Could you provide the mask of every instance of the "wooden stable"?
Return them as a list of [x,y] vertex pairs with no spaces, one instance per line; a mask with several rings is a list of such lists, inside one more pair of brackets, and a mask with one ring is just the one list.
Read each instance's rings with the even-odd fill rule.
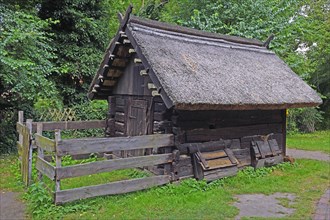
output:
[[173,170],[177,179],[189,177],[211,180],[235,174],[240,167],[251,165],[256,167],[273,165],[283,161],[286,147],[286,109],[320,104],[321,100],[315,92],[272,52],[267,49],[269,42],[264,43],[256,40],[211,33],[140,18],[130,15],[132,8],[129,7],[124,17],[120,17],[120,26],[115,37],[111,41],[100,67],[91,84],[88,95],[90,99],[107,99],[109,104],[109,112],[107,122],[107,137],[124,137],[157,134],[173,134],[175,143],[171,148],[133,151],[127,149],[118,153],[122,158],[169,152],[179,150],[180,158],[174,167],[158,166],[151,169],[157,174],[167,173]]

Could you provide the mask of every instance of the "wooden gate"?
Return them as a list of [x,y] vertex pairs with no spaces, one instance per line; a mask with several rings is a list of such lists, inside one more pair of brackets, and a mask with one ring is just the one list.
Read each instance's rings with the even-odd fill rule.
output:
[[17,146],[19,157],[21,172],[22,180],[27,187],[30,183],[31,178],[32,162],[32,149],[31,144],[32,124],[32,120],[30,119],[27,120],[26,125],[23,124],[23,111],[19,111],[19,112],[18,116],[19,120],[16,125],[16,128],[19,135],[19,141],[17,141]]

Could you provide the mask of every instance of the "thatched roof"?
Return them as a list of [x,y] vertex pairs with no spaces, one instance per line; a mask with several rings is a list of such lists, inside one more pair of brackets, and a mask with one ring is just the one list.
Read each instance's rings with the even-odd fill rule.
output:
[[156,78],[155,84],[160,88],[162,97],[167,97],[176,109],[194,110],[211,109],[233,109],[237,110],[252,109],[281,109],[299,107],[316,106],[322,102],[318,94],[300,78],[274,53],[265,48],[262,42],[255,40],[204,32],[196,30],[131,16],[124,27],[130,41],[135,43],[134,48],[143,59],[145,65]]

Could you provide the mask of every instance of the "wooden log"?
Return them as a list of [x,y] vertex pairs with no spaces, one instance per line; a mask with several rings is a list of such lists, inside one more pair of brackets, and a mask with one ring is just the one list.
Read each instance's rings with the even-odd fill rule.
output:
[[44,150],[48,151],[49,152],[55,152],[55,148],[56,144],[54,140],[47,138],[39,134],[35,134],[35,139],[36,145]]
[[55,196],[55,203],[60,204],[76,200],[81,199],[89,198],[104,195],[111,195],[122,194],[136,191],[146,189],[151,187],[163,185],[169,183],[171,178],[169,175],[163,175],[159,176],[156,176],[138,179],[127,180],[110,183],[100,185],[84,187],[73,189],[66,190],[56,191]]
[[117,131],[124,132],[125,130],[125,124],[120,122],[117,122],[116,120],[115,124],[115,128]]
[[202,152],[207,152],[212,151],[223,150],[225,147],[224,141],[222,140],[218,141],[214,141],[199,143],[187,143],[181,144],[178,146],[177,146],[180,151],[181,154],[195,153],[193,152],[189,152],[189,149],[196,148],[196,152],[198,150]]
[[[77,129],[75,130],[84,129],[104,128],[105,128],[106,124],[106,120],[93,120],[89,121],[73,121],[53,122],[42,122],[43,126],[43,131],[52,131],[56,129],[64,130]],[[33,132],[36,132],[37,124],[35,121],[33,124],[32,122],[32,128]]]
[[45,175],[52,180],[56,179],[55,178],[55,167],[50,164],[50,163],[43,159],[39,157],[37,157],[36,164],[36,166],[37,170],[41,172],[41,173]]
[[120,150],[129,150],[150,148],[159,147],[173,146],[174,142],[173,134],[156,134],[152,135],[137,136],[127,137],[101,138],[93,138],[73,139],[63,140],[58,144],[57,149],[57,154],[61,156],[67,155],[87,154],[89,153],[104,152]]
[[233,139],[251,135],[266,135],[270,133],[281,133],[282,128],[282,124],[265,124],[261,125],[242,126],[238,127],[231,127],[212,129],[198,129],[190,130],[186,131],[187,139],[188,142],[197,142],[210,141],[222,139]]
[[114,170],[131,168],[135,168],[155,165],[168,163],[172,162],[174,158],[172,152],[167,154],[151,155],[146,156],[134,157],[115,159],[110,160],[93,162],[89,163],[76,165],[57,168],[57,178],[62,179],[75,177],[93,174],[113,171]]
[[116,112],[115,115],[115,119],[116,121],[124,123],[125,119],[125,114],[120,112]]

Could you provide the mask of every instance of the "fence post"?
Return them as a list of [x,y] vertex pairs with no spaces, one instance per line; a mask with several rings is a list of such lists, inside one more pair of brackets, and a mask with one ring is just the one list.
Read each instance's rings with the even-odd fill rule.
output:
[[[18,114],[18,122],[22,124],[24,123],[24,112],[23,111],[19,111]],[[22,146],[23,144],[23,135],[21,134],[19,134],[19,142]]]
[[[56,169],[60,167],[61,167],[61,156],[58,156],[57,149],[58,144],[61,140],[61,134],[59,129],[56,129],[55,132],[55,140],[56,150],[55,155]],[[57,177],[57,173],[56,172],[55,179],[55,195],[56,193],[56,192],[60,191],[60,181]]]
[[31,145],[32,133],[32,121],[34,120],[30,119],[27,119],[26,122],[26,126],[29,130],[29,144],[28,148],[29,146],[28,153],[28,176],[27,185],[30,185],[31,184],[32,170],[32,150],[33,150]]
[[[37,129],[36,133],[40,135],[42,135],[43,129],[43,124],[41,123],[37,123]],[[38,152],[38,157],[44,159],[44,151],[41,147],[37,146]],[[39,170],[38,173],[38,180],[41,181],[42,181],[43,178],[41,177],[43,176],[41,172]]]

